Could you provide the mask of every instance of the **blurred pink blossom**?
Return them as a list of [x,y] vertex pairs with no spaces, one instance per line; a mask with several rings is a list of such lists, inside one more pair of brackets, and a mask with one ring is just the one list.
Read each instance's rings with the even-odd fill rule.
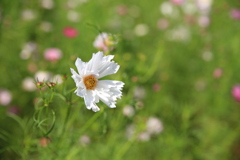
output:
[[47,147],[50,143],[51,142],[50,138],[42,137],[39,141],[39,145],[43,147]]
[[20,111],[19,107],[15,106],[10,106],[7,111],[9,114],[15,114],[16,115],[20,113]]
[[234,99],[240,103],[240,85],[235,85],[234,87],[233,85],[232,91],[232,95]]
[[153,91],[158,92],[161,88],[160,84],[156,83],[152,86]]
[[185,0],[170,0],[173,4],[178,5],[179,5],[183,4]]
[[107,33],[102,32],[104,33],[101,33],[98,35],[93,43],[93,46],[99,50],[101,50],[105,52],[107,52],[115,48],[113,47],[116,43],[117,45],[117,41],[115,36]]
[[90,137],[86,135],[82,135],[79,140],[81,144],[81,145],[86,146],[86,145],[91,143],[91,141]]
[[44,53],[44,58],[49,61],[55,62],[59,60],[62,56],[62,51],[60,49],[56,48],[49,48],[45,50]]
[[240,10],[238,9],[232,9],[230,13],[231,18],[238,20],[240,20]]
[[117,8],[117,13],[122,16],[127,14],[128,13],[128,9],[127,6],[123,5],[119,5]]
[[216,68],[213,72],[213,77],[216,78],[220,78],[222,76],[223,72],[224,71],[220,68]]
[[0,89],[0,105],[6,106],[7,105],[11,102],[12,98],[12,96],[10,92],[8,90],[4,89]]
[[162,18],[160,19],[159,19],[157,23],[157,27],[162,30],[167,29],[169,25],[169,21],[166,19]]
[[77,29],[76,29],[72,27],[66,27],[63,29],[63,33],[66,37],[71,38],[75,38],[78,34],[78,33]]
[[151,136],[150,133],[146,132],[141,132],[138,136],[138,140],[144,142],[149,141]]
[[200,27],[205,27],[209,26],[210,22],[210,20],[208,16],[200,16],[198,19],[198,23]]

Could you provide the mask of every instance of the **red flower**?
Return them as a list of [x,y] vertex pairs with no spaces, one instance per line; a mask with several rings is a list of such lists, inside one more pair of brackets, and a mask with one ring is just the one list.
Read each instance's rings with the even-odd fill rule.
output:
[[78,33],[77,29],[76,29],[72,27],[66,27],[63,29],[63,33],[66,37],[71,38],[75,38],[78,34]]

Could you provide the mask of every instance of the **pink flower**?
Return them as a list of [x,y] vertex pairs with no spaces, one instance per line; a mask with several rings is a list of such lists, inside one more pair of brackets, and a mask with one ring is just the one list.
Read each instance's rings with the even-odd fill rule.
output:
[[169,24],[168,20],[163,18],[159,19],[157,23],[157,27],[162,30],[164,30],[168,28]]
[[153,91],[158,92],[161,88],[160,84],[156,83],[152,86]]
[[66,37],[71,38],[75,38],[78,34],[78,32],[75,28],[71,27],[66,27],[63,29],[63,33]]
[[52,62],[57,61],[62,57],[62,53],[60,49],[56,48],[49,48],[45,50],[44,55],[45,59],[49,61],[54,61]]
[[178,5],[179,5],[183,4],[185,0],[170,0],[173,4]]
[[200,27],[205,27],[209,26],[210,22],[210,20],[208,16],[200,16],[198,19],[198,23]]
[[232,9],[230,13],[231,18],[238,20],[240,20],[240,10],[238,9]]
[[239,102],[240,102],[240,85],[235,85],[232,89],[232,95],[235,100]]
[[223,73],[223,70],[220,68],[216,68],[213,72],[213,77],[217,79],[221,77]]
[[19,107],[15,106],[10,106],[7,111],[9,114],[15,114],[16,115],[20,113],[20,111]]
[[117,13],[122,16],[127,14],[128,12],[128,8],[124,5],[119,5],[117,8]]
[[93,43],[93,46],[99,50],[106,52],[110,51],[114,49],[114,45],[118,44],[117,43],[117,40],[115,35],[113,35],[106,33],[102,32],[104,33],[101,33],[98,35]]
[[12,95],[11,94],[8,90],[2,89],[0,89],[0,105],[6,106],[10,103],[12,99]]

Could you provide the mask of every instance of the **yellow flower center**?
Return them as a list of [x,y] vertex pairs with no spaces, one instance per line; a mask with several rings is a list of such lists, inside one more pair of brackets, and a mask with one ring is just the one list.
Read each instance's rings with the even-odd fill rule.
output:
[[87,89],[91,90],[95,89],[95,88],[97,84],[97,79],[94,75],[90,75],[85,77],[84,78],[83,80],[85,85]]

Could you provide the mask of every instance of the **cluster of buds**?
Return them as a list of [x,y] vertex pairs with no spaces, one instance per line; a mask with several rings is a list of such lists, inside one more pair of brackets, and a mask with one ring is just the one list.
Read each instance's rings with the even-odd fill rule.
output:
[[53,82],[36,82],[36,87],[40,89],[41,89],[46,86],[50,87],[48,88],[51,89],[55,89],[55,88],[57,84]]

